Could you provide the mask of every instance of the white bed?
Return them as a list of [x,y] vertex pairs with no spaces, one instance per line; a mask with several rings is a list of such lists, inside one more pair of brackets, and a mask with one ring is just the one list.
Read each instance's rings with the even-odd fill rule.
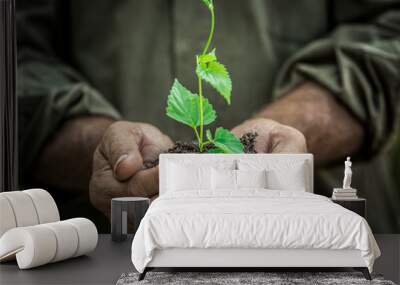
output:
[[[258,154],[254,155],[199,155],[169,154],[160,156],[160,197],[153,202],[141,223],[132,243],[132,262],[143,278],[148,269],[156,267],[350,267],[365,269],[363,273],[368,277],[380,252],[367,222],[360,216],[332,202],[328,198],[313,194],[313,163],[311,154],[285,155]],[[234,169],[240,169],[244,185],[253,185],[256,178],[246,181],[246,173],[250,177],[260,169],[265,169],[267,184],[264,188],[228,187],[216,189],[215,175],[223,176],[225,172],[237,173],[235,183],[240,184],[239,173]],[[209,167],[212,167],[211,184],[206,184]],[[196,172],[194,176],[190,176],[192,171]]]

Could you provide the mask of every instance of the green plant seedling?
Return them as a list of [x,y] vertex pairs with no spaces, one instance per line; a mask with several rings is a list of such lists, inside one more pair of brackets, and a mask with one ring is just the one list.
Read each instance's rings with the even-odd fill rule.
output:
[[192,128],[194,131],[200,152],[206,151],[205,145],[213,144],[213,148],[207,148],[209,153],[243,153],[244,147],[238,138],[228,130],[221,127],[217,127],[213,136],[211,131],[207,128],[206,135],[206,139],[204,139],[204,126],[211,124],[216,120],[217,116],[215,111],[208,99],[204,97],[202,89],[203,80],[211,85],[224,100],[230,105],[231,101],[232,84],[229,73],[223,64],[218,62],[215,50],[215,48],[209,51],[214,34],[215,18],[213,0],[202,0],[210,12],[211,16],[211,24],[209,36],[201,54],[196,56],[196,73],[198,80],[198,94],[194,94],[185,87],[176,79],[175,80],[168,96],[166,112],[169,117]]

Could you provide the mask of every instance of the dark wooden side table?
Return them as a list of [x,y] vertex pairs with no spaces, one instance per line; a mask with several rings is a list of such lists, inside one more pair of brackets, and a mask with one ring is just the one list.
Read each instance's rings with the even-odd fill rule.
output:
[[118,198],[113,198],[111,201],[111,235],[113,241],[120,242],[126,240],[128,233],[128,221],[131,226],[131,233],[135,234],[138,227],[148,208],[150,204],[150,199],[142,197],[120,197]]
[[359,198],[355,199],[331,199],[333,202],[338,204],[347,209],[352,211],[365,218],[366,218],[366,199],[362,198]]

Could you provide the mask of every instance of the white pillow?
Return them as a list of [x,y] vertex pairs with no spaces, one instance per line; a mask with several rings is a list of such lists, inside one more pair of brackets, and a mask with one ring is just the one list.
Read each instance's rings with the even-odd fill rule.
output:
[[226,190],[236,190],[236,170],[228,169],[222,169],[212,168],[212,189],[215,190],[223,189]]
[[306,176],[306,165],[305,161],[291,160],[292,159],[271,161],[268,162],[256,159],[252,160],[248,159],[249,160],[238,160],[238,169],[243,170],[255,170],[266,169],[267,173],[267,188],[274,190],[306,191],[308,183],[309,183]]
[[167,187],[169,191],[179,191],[192,190],[196,189],[200,190],[204,189],[207,190],[211,189],[211,167],[202,167],[196,166],[182,165],[174,163],[168,163],[168,174]]
[[304,167],[299,165],[298,167],[288,170],[287,172],[275,169],[267,171],[268,188],[274,190],[278,190],[301,191],[306,191],[306,182],[305,171]]
[[267,172],[264,168],[263,170],[236,170],[236,175],[237,187],[240,188],[267,188]]

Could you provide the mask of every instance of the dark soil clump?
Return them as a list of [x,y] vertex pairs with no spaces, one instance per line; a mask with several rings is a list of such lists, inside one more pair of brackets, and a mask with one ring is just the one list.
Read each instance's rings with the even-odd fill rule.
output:
[[[200,153],[199,148],[196,143],[191,143],[179,141],[177,141],[174,146],[167,151],[167,153]],[[213,148],[214,146],[213,144],[209,144],[204,147],[204,152],[207,152],[208,150]]]
[[249,153],[249,154],[253,153],[257,153],[256,149],[255,151],[256,138],[258,135],[258,133],[256,132],[251,132],[244,134],[240,139],[241,142],[244,146],[244,153]]
[[[200,153],[198,146],[194,143],[183,142],[181,141],[176,141],[175,145],[171,148],[166,151],[166,153]],[[240,139],[241,142],[244,146],[244,153],[250,154],[257,153],[255,149],[256,139],[258,135],[256,132],[250,132],[243,135]],[[153,161],[148,161],[144,162],[144,167],[147,169],[158,165],[159,160],[157,159]],[[205,152],[214,147],[214,144],[208,144],[205,148]]]
[[[168,149],[167,153],[200,153],[198,146],[194,143],[183,142],[181,141],[177,141],[173,147],[169,149]],[[244,146],[244,153],[257,153],[255,149],[256,139],[258,135],[256,132],[251,132],[244,134],[240,139],[241,142]],[[208,150],[213,148],[215,146],[212,144],[207,144],[204,152],[207,152]]]
[[143,164],[145,169],[147,169],[157,166],[159,164],[159,160],[158,158],[152,161],[145,161]]
[[180,141],[176,141],[175,145],[166,152],[171,153],[199,153],[199,149],[198,146],[193,143],[184,142]]

